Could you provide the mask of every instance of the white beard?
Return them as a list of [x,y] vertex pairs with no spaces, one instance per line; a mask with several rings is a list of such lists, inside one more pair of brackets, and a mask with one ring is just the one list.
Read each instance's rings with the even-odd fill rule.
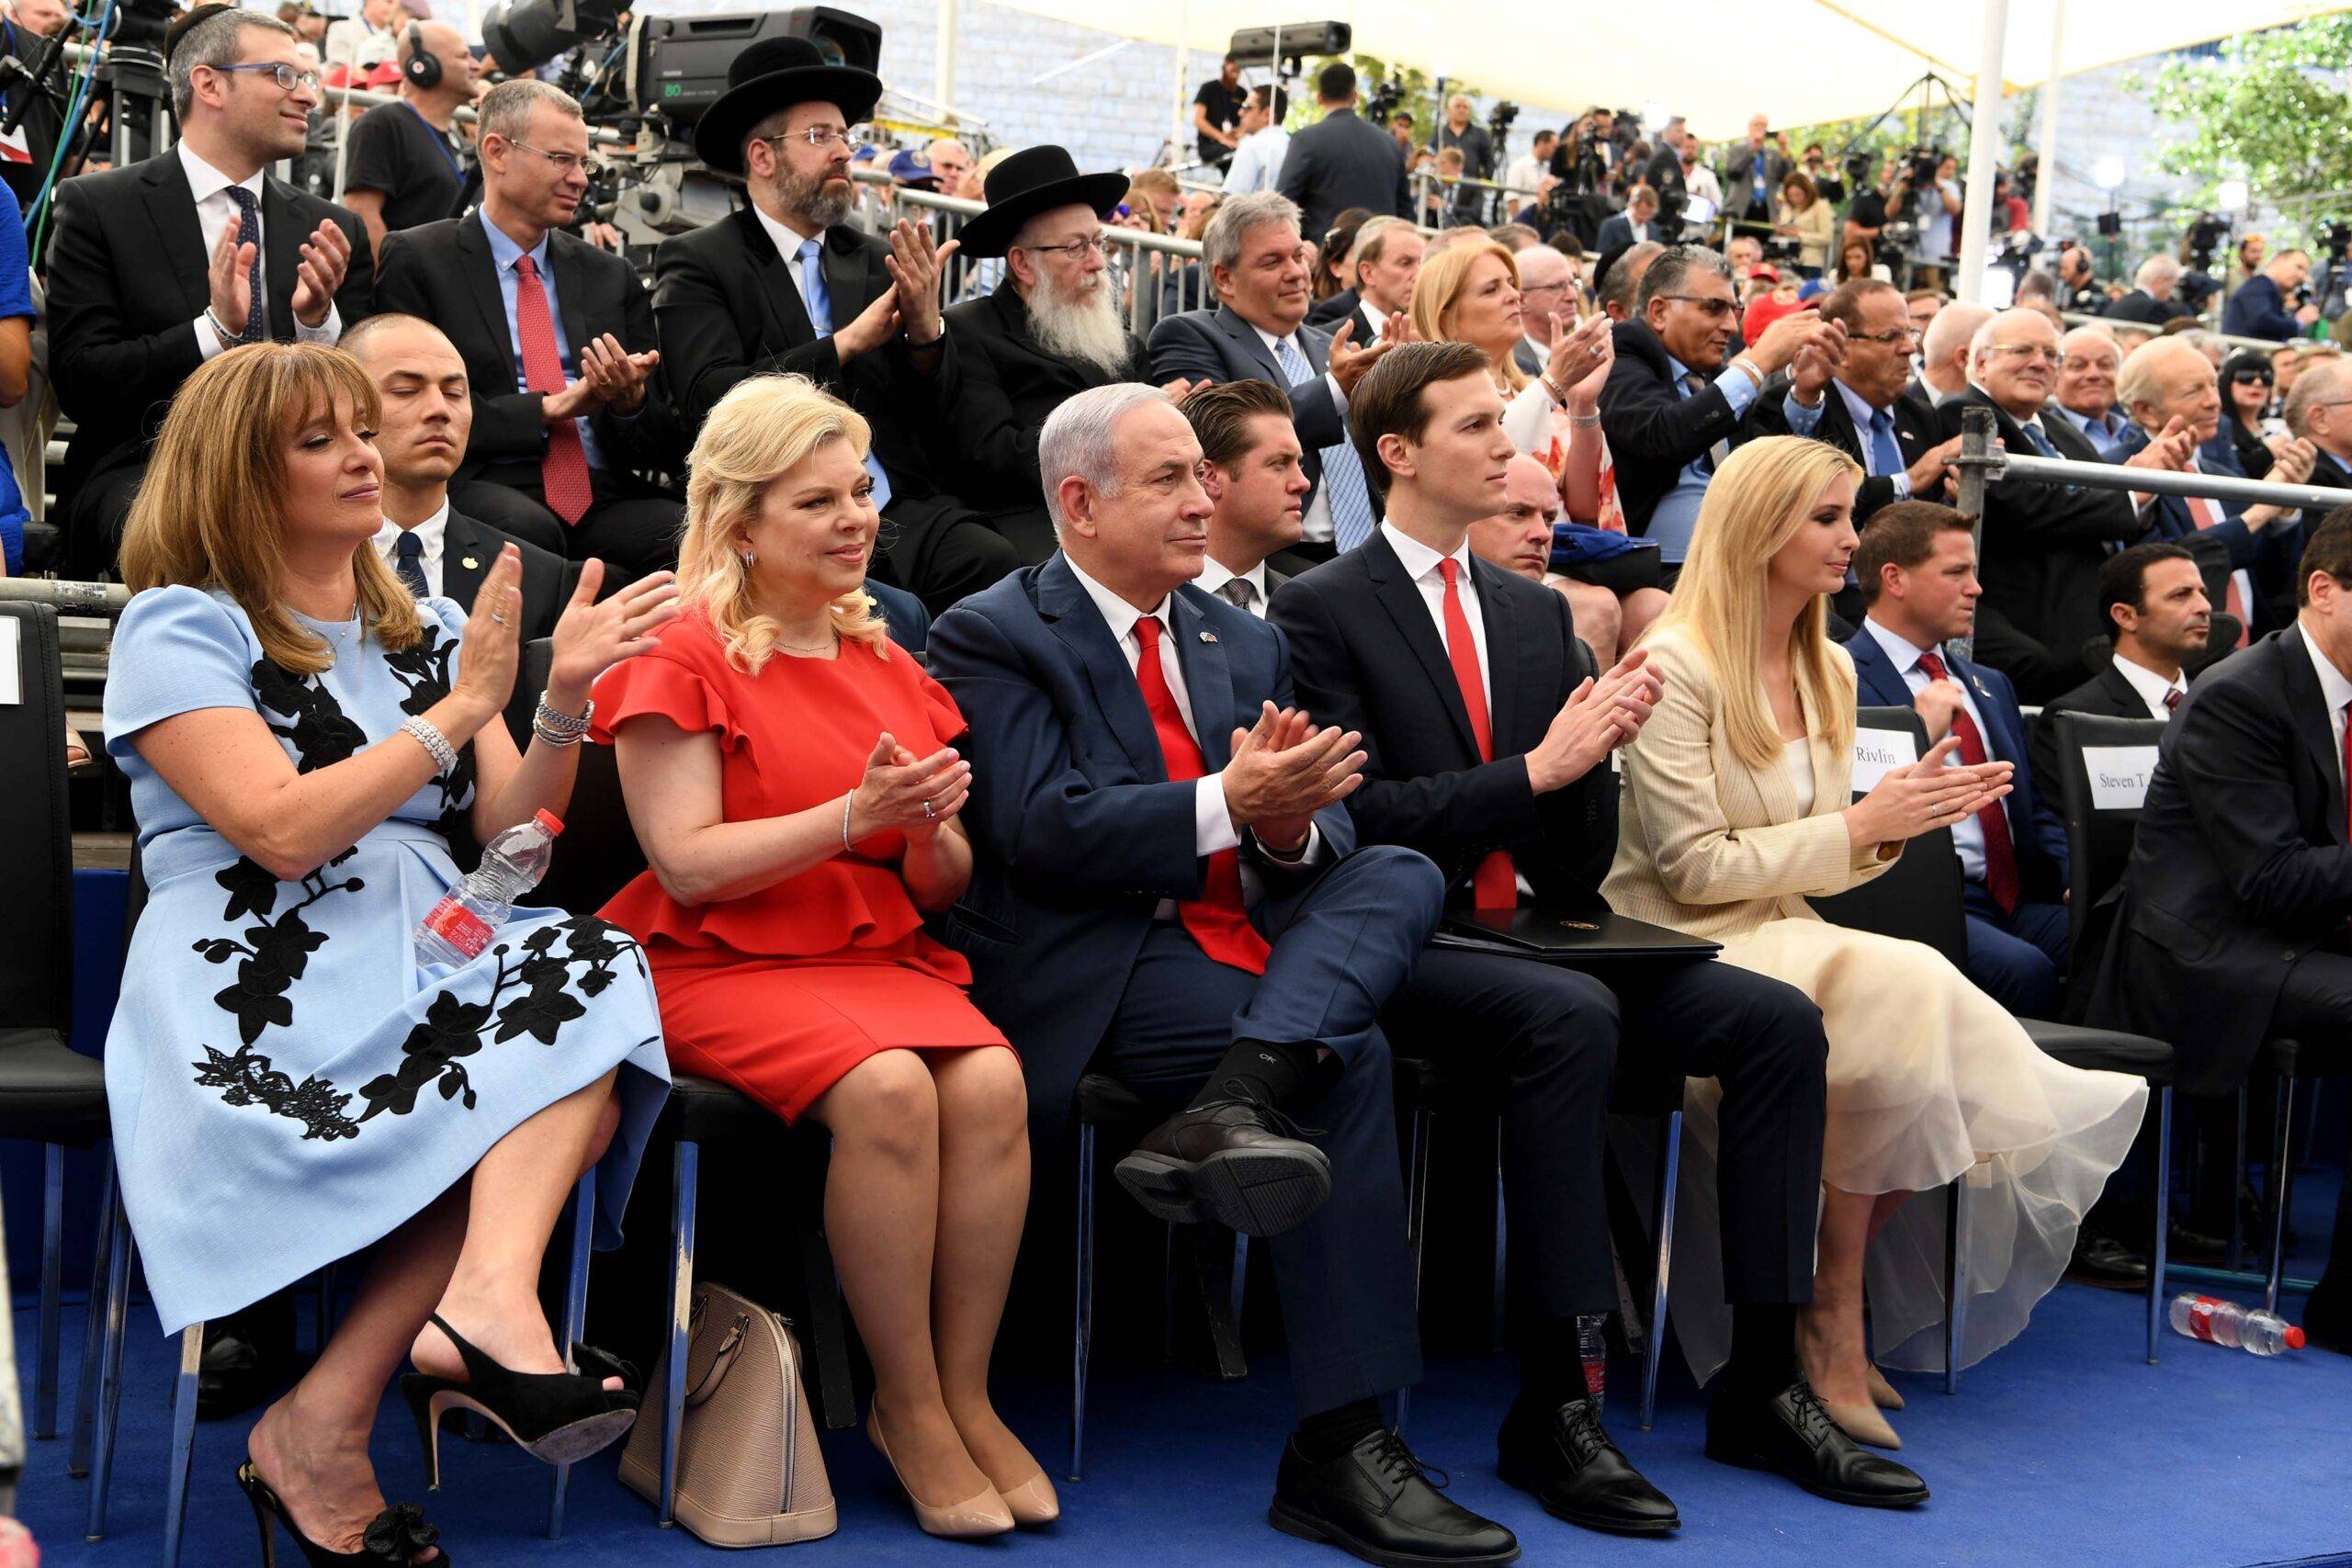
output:
[[1126,328],[1102,272],[1093,273],[1091,285],[1066,292],[1051,276],[1043,276],[1025,300],[1040,344],[1058,355],[1076,360],[1109,376],[1125,371],[1129,355]]

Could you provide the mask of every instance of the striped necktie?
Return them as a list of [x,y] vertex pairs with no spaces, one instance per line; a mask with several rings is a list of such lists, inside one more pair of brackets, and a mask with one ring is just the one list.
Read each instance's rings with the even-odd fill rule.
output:
[[[1337,550],[1343,552],[1358,547],[1370,537],[1374,523],[1366,479],[1359,457],[1351,443],[1345,440],[1318,449]],[[1275,340],[1276,360],[1290,388],[1312,381],[1316,374],[1293,336]]]

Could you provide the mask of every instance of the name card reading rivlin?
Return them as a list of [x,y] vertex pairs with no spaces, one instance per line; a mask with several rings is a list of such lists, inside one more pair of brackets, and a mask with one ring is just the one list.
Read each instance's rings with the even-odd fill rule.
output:
[[1869,793],[1890,770],[1917,762],[1919,758],[1914,735],[1907,730],[1860,729],[1856,730],[1851,788],[1856,796]]

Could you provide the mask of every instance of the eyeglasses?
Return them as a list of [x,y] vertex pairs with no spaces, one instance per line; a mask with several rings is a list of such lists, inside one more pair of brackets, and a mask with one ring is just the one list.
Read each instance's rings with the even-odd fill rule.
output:
[[221,73],[270,73],[280,90],[290,94],[298,90],[315,90],[320,86],[321,77],[319,72],[305,70],[288,62],[245,62],[207,67]]
[[2064,357],[2054,349],[2040,344],[1988,344],[1988,354],[2010,355],[2021,363],[2030,363],[2037,359],[2047,361],[2055,366],[2063,366]]
[[583,170],[593,174],[603,166],[600,161],[592,155],[586,155],[546,151],[514,140],[510,145],[540,157],[555,166],[560,175],[568,175],[575,171]]
[[1875,343],[1890,345],[1907,345],[1917,342],[1925,335],[1918,328],[1904,327],[1883,333],[1870,333],[1849,332],[1848,336],[1849,341]]
[[1565,293],[1569,285],[1565,281],[1533,285],[1522,285],[1519,290],[1522,298],[1531,298],[1539,295]]
[[1736,300],[1707,296],[1694,296],[1684,294],[1655,296],[1660,299],[1690,304],[1710,321],[1721,321],[1728,318],[1737,310],[1738,306]]
[[1100,232],[1065,243],[1055,245],[1028,245],[1012,247],[1038,254],[1059,254],[1070,255],[1074,259],[1080,259],[1089,253],[1098,256],[1108,256],[1110,247],[1106,238]]
[[775,134],[758,139],[763,141],[779,143],[789,141],[802,141],[814,149],[823,150],[837,141],[849,146],[858,145],[864,138],[856,129],[836,129],[825,126],[811,126],[802,130]]

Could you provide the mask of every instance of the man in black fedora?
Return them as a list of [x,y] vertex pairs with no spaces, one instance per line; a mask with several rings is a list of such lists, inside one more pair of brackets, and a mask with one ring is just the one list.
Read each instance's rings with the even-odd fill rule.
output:
[[801,373],[858,409],[874,430],[868,465],[888,525],[879,569],[936,610],[1001,578],[1019,564],[1010,546],[978,515],[939,491],[922,440],[933,419],[932,378],[953,370],[956,349],[944,331],[938,299],[941,271],[955,244],[937,245],[929,228],[901,221],[886,243],[845,224],[854,201],[850,129],[870,117],[882,85],[871,72],[825,62],[814,43],[781,37],[751,44],[729,63],[729,88],[695,126],[695,152],[712,170],[742,177],[750,204],[699,231],[663,242],[655,255],[654,310],[666,383],[690,439],[717,400],[745,377],[765,373]]
[[952,485],[968,503],[985,510],[1027,566],[1044,562],[1056,548],[1039,472],[1039,436],[1046,419],[1069,397],[1098,386],[1149,380],[1144,345],[1128,329],[1106,265],[1102,220],[1125,196],[1129,179],[1118,172],[1081,175],[1065,148],[1046,144],[1004,157],[986,176],[987,209],[967,220],[958,238],[967,257],[1003,258],[1004,281],[990,293],[945,310],[955,359],[934,379],[941,431],[953,454]]

